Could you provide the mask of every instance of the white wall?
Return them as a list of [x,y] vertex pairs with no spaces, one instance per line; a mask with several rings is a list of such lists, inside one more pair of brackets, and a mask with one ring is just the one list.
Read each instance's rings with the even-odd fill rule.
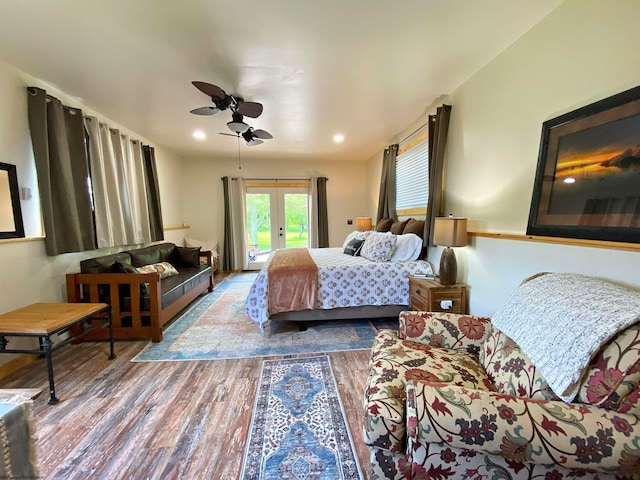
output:
[[25,233],[27,237],[40,236],[42,232],[39,203],[37,194],[35,170],[30,138],[27,114],[27,100],[25,87],[29,81],[25,75],[9,65],[0,61],[0,91],[4,93],[0,97],[0,150],[2,154],[0,161],[16,165],[19,187],[31,187],[33,198],[29,200],[21,200],[21,207],[24,219]]
[[277,162],[260,160],[258,151],[253,159],[242,159],[242,170],[238,169],[237,159],[222,160],[218,159],[185,159],[183,183],[184,201],[184,219],[192,227],[184,234],[202,240],[218,240],[221,246],[223,241],[224,209],[223,191],[221,177],[267,178],[274,179],[308,178],[312,176],[324,176],[328,178],[327,185],[329,228],[329,241],[331,246],[341,246],[348,233],[354,230],[354,226],[347,225],[347,219],[367,215],[371,208],[370,200],[365,196],[367,181],[367,165],[363,162],[284,161]]
[[[449,100],[453,107],[446,154],[445,195],[445,211],[468,217],[470,231],[525,234],[536,167],[542,122],[640,84],[640,2],[636,0],[567,0],[546,18],[451,94]],[[640,253],[615,250],[474,237],[471,245],[456,249],[461,280],[471,286],[471,313],[491,315],[523,278],[539,271],[570,271],[598,276],[640,288]],[[437,268],[441,249],[432,249],[429,257]]]
[[[18,186],[31,188],[32,198],[21,202],[27,240],[0,240],[0,263],[2,270],[0,277],[0,312],[6,312],[36,302],[49,302],[66,301],[65,274],[79,271],[79,260],[103,254],[111,250],[92,251],[75,254],[66,254],[50,257],[46,255],[44,241],[39,237],[43,235],[36,174],[27,116],[27,99],[26,86],[33,85],[43,88],[68,105],[82,108],[84,113],[94,116],[147,144],[153,144],[142,137],[81,104],[77,100],[26,74],[7,64],[0,61],[0,122],[0,161],[17,165]],[[182,160],[164,148],[154,145],[158,170],[164,225],[182,225]],[[0,364],[8,361],[12,357],[4,354],[0,359]]]

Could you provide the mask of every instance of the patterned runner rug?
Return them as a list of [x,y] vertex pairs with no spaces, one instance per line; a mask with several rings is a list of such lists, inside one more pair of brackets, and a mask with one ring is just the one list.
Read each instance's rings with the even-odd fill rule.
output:
[[163,340],[158,343],[151,343],[132,360],[136,362],[153,361],[208,360],[318,353],[349,350],[370,349],[377,330],[369,320],[356,320],[309,322],[307,331],[301,331],[297,322],[276,321],[267,327],[268,333],[263,335],[258,327],[246,314],[244,304],[255,274],[238,274],[220,283],[212,293],[203,296],[177,318],[163,333]]
[[272,479],[321,480],[363,479],[329,359],[326,355],[313,357],[264,361],[260,379],[240,478],[244,480],[268,480]]

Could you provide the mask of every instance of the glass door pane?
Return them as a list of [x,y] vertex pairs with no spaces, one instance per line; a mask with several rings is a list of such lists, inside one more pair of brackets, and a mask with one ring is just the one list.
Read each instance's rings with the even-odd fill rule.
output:
[[308,197],[307,193],[288,193],[286,190],[283,194],[284,216],[284,221],[279,224],[284,226],[284,244],[282,248],[286,248],[309,247],[308,238],[309,234],[308,229]]
[[257,270],[261,268],[271,252],[276,249],[284,248],[307,247],[309,234],[308,223],[308,189],[302,188],[248,187],[246,195],[246,221],[248,266],[249,270]]
[[260,268],[252,263],[262,263],[272,250],[271,208],[272,200],[270,193],[246,193],[247,249],[249,269]]

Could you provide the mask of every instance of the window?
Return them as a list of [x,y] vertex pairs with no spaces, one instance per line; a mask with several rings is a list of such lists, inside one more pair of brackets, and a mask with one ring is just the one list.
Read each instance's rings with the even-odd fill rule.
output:
[[396,159],[396,210],[398,215],[412,215],[418,213],[424,213],[428,200],[429,173],[428,150],[428,139],[424,138],[421,141],[398,155]]

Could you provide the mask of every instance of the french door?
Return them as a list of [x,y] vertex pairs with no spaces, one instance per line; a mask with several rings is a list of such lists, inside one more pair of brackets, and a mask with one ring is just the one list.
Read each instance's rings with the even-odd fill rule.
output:
[[283,248],[308,247],[309,243],[309,231],[308,204],[309,193],[307,188],[279,187],[246,187],[246,236],[248,260],[248,269],[257,270],[261,268],[268,256],[273,250]]

